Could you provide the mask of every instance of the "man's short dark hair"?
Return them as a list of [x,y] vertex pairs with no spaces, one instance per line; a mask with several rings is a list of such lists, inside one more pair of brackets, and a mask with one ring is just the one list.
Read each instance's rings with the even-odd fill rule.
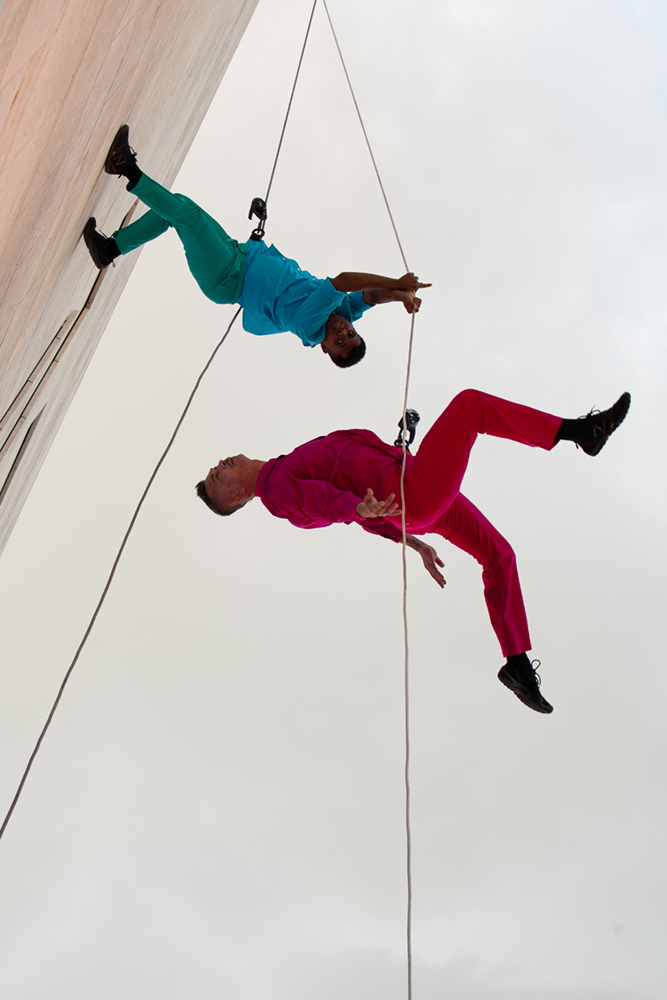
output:
[[204,480],[203,480],[196,484],[196,493],[209,509],[220,516],[228,516],[232,514],[242,506],[243,504],[226,508],[220,508],[213,503],[207,493]]
[[366,344],[363,338],[359,337],[359,344],[354,345],[346,356],[337,356],[332,353],[329,355],[334,364],[342,368],[350,367],[362,360],[366,352]]

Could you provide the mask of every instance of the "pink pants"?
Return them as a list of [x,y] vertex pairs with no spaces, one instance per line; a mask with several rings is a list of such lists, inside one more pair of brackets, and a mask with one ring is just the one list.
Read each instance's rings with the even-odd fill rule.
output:
[[[531,644],[514,552],[508,542],[459,490],[477,434],[487,434],[550,450],[554,445],[561,418],[469,388],[456,396],[426,434],[413,460],[406,471],[405,488],[407,530],[409,534],[437,533],[474,557],[483,567],[484,594],[491,622],[505,657],[530,650]],[[400,497],[400,487],[397,483],[392,489]]]

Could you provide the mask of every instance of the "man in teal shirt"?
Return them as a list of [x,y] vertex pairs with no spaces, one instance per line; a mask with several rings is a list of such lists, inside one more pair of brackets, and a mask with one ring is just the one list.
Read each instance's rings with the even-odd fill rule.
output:
[[344,272],[333,278],[320,279],[301,269],[295,261],[285,257],[273,246],[268,247],[259,239],[242,244],[231,238],[218,223],[186,196],[171,193],[141,171],[129,143],[129,128],[125,125],[119,129],[105,161],[105,172],[127,178],[127,188],[150,209],[141,218],[107,238],[97,231],[94,218],[88,219],[83,236],[95,265],[102,270],[118,256],[129,252],[156,238],[173,225],[182,242],[190,271],[206,296],[216,303],[239,303],[243,309],[243,326],[250,333],[262,335],[291,331],[308,347],[319,346],[340,367],[348,367],[363,359],[366,345],[352,325],[372,305],[393,301],[401,302],[409,313],[418,312],[421,302],[415,291],[429,285],[422,283],[411,272],[398,279],[358,272]]

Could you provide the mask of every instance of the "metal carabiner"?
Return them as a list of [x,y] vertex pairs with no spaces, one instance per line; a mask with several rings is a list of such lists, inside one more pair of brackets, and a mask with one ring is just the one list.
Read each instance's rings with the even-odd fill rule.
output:
[[416,431],[416,427],[420,420],[420,415],[415,409],[407,409],[405,415],[405,423],[403,415],[399,421],[398,425],[400,432],[398,437],[394,443],[395,447],[403,447],[404,439],[406,432],[408,436],[406,447],[408,451],[415,438]]
[[249,212],[248,219],[252,220],[253,216],[257,217],[259,221],[259,225],[251,233],[250,239],[256,241],[261,241],[265,234],[265,230],[263,224],[268,219],[266,202],[260,197],[255,197],[252,201]]

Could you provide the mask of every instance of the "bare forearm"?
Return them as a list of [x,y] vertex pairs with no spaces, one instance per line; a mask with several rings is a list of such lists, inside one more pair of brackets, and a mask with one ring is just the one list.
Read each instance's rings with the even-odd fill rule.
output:
[[422,301],[415,294],[418,289],[431,286],[425,283],[419,282],[418,278],[410,271],[400,278],[394,279],[379,275],[360,272],[343,272],[331,280],[333,285],[338,291],[346,293],[362,292],[364,300],[368,305],[373,305],[395,301],[402,302],[408,313],[414,313],[418,311]]
[[382,304],[395,301],[401,301],[405,293],[399,291],[395,289],[384,288],[380,287],[373,287],[363,290],[363,296],[364,300],[367,304],[372,305]]
[[[380,275],[361,272],[343,272],[330,280],[337,291],[348,293],[376,291],[384,290],[388,292],[395,290],[400,280]],[[363,295],[367,302],[371,301]]]

